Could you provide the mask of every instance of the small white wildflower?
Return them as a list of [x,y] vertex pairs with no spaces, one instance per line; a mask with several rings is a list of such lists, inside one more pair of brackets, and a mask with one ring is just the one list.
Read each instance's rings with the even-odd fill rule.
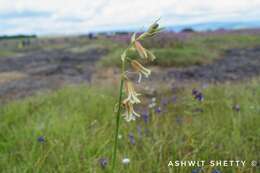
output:
[[128,158],[123,158],[122,161],[122,163],[126,165],[130,163],[130,159]]
[[127,100],[126,99],[123,103],[125,107],[125,113],[123,115],[126,121],[128,121],[128,122],[136,119],[136,117],[140,117],[140,115],[134,111],[133,106],[133,104],[129,101]]
[[120,133],[118,136],[118,139],[122,139],[122,135]]
[[154,102],[152,103],[151,103],[147,106],[150,108],[154,108],[156,105],[156,103]]
[[140,103],[140,99],[139,101],[138,96],[141,94],[138,94],[135,90],[131,81],[127,80],[125,82],[125,89],[127,93],[128,97],[126,98],[124,102],[130,101],[133,105],[135,103]]
[[156,97],[153,97],[152,100],[152,102],[156,102]]

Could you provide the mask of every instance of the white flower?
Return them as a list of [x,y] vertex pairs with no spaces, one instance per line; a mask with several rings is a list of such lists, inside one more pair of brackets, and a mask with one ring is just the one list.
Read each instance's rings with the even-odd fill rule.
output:
[[138,99],[138,96],[141,95],[137,93],[134,88],[132,82],[131,82],[128,80],[126,80],[125,83],[125,89],[127,93],[128,96],[127,97],[124,102],[130,101],[132,104],[138,103],[142,102]]
[[132,66],[134,70],[138,72],[139,73],[139,77],[138,81],[140,84],[142,76],[143,74],[147,79],[151,73],[151,70],[150,70],[146,68],[141,64],[137,61],[136,60],[132,60],[131,63]]
[[129,101],[125,100],[123,103],[125,107],[125,113],[123,115],[126,121],[128,121],[128,122],[136,119],[136,117],[140,117],[140,115],[134,111],[133,106],[133,104]]
[[156,105],[156,103],[154,102],[152,103],[151,103],[147,106],[150,108],[154,108]]
[[122,163],[126,165],[130,163],[130,159],[128,158],[123,158],[122,161]]

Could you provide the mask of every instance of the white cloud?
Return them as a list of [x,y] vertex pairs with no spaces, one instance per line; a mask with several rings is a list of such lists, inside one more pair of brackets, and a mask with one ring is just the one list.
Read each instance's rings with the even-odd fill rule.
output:
[[[163,26],[173,24],[173,25],[220,21],[241,21],[256,20],[260,12],[258,12],[260,8],[260,0],[215,0],[211,1],[191,0],[162,0],[160,1],[150,0],[80,0],[0,0],[0,18],[1,25],[5,25],[7,26],[0,30],[0,34],[29,33],[38,33],[42,34],[55,33],[64,34],[85,32],[98,29],[102,29],[114,27],[138,26],[142,27],[147,25],[159,17],[161,17]],[[16,16],[5,18],[1,16],[14,13],[19,14],[29,12],[45,12],[49,16],[44,16],[32,17],[33,13],[29,13],[28,16],[18,18]]]

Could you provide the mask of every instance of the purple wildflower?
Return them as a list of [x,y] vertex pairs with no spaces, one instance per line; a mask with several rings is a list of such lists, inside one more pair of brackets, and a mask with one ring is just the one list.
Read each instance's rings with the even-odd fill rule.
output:
[[102,169],[105,169],[106,165],[107,167],[108,161],[106,158],[101,158],[100,160],[99,158],[99,163]]
[[192,95],[195,96],[200,92],[196,89],[194,87],[192,90]]
[[196,168],[194,169],[193,169],[191,173],[201,173],[202,168],[201,170],[201,168]]
[[141,116],[146,124],[147,122],[148,124],[149,119],[149,115],[147,111],[146,111],[142,113]]
[[156,113],[161,113],[162,109],[161,111],[161,107],[157,107],[155,110]]
[[204,97],[202,93],[196,89],[192,89],[192,94],[196,100],[201,101],[205,100],[204,99]]
[[129,135],[129,139],[130,143],[134,145],[135,143],[134,135],[131,133],[129,133],[128,137]]
[[45,142],[45,138],[43,136],[39,136],[37,139],[38,142],[40,143],[44,143]]
[[221,173],[219,170],[215,169],[211,172],[214,173]]
[[202,93],[201,92],[199,93],[195,96],[195,100],[196,99],[199,101],[203,101],[204,99],[204,97]]

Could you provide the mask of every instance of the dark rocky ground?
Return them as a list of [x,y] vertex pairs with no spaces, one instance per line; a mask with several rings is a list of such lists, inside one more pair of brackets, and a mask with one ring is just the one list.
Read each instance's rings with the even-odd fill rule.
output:
[[255,48],[239,49],[233,49],[226,51],[223,57],[217,60],[210,64],[198,66],[194,66],[180,69],[169,69],[164,76],[165,79],[173,78],[179,81],[188,80],[200,81],[211,82],[219,82],[239,80],[248,79],[252,77],[260,75],[260,46]]
[[[78,54],[69,53],[63,50],[59,50],[48,52],[45,51],[33,52],[19,58],[15,57],[3,58],[0,59],[0,78],[2,73],[14,72],[24,74],[23,78],[2,83],[0,81],[0,102],[12,99],[19,98],[34,94],[37,91],[48,89],[56,89],[68,84],[72,84],[86,82],[90,82],[92,75],[96,70],[95,63],[108,51],[100,49],[91,49],[84,53]],[[255,48],[245,49],[234,49],[226,51],[225,55],[211,64],[200,66],[194,66],[180,69],[170,68],[157,71],[152,77],[155,81],[159,79],[165,80],[169,80],[173,79],[177,81],[190,81],[222,82],[225,81],[247,79],[255,76],[260,75],[260,47]]]
[[72,53],[61,50],[52,51],[50,52],[42,51],[30,53],[22,57],[16,58],[18,57],[0,58],[0,78],[3,73],[12,72],[24,74],[27,76],[20,79],[7,82],[0,84],[0,101],[8,100],[16,98],[19,98],[31,95],[37,91],[47,89],[55,89],[65,85],[66,84],[73,84],[85,82],[90,82],[92,74],[95,70],[95,62],[99,60],[106,52],[106,50],[96,49],[92,49],[85,53],[77,54]]

